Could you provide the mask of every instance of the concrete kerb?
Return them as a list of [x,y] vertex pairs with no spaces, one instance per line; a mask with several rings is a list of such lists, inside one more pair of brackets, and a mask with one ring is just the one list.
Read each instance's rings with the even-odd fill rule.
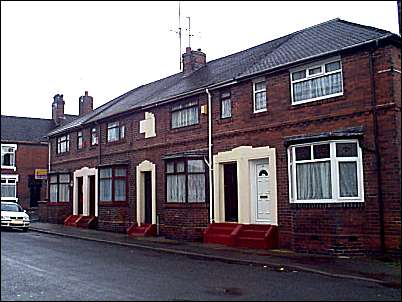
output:
[[268,266],[281,271],[288,271],[295,270],[324,275],[329,277],[349,279],[378,283],[379,284],[385,286],[389,285],[389,282],[381,280],[357,276],[341,274],[331,273],[315,269],[297,265],[281,265],[277,263],[273,263],[268,261],[261,262],[263,261],[250,260],[227,257],[199,253],[188,251],[143,245],[134,243],[129,243],[95,238],[68,234],[33,228],[31,226],[30,230],[36,232],[72,238],[85,240],[130,247],[145,249],[155,251],[182,255],[195,258],[202,259],[221,261],[221,262],[247,265]]

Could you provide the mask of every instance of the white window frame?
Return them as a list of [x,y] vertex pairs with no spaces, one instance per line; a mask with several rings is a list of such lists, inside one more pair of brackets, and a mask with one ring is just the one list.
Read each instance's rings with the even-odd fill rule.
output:
[[[69,152],[70,146],[70,138],[69,134],[68,134],[61,136],[57,137],[56,142],[56,148],[57,154],[61,154]],[[62,145],[65,145],[65,149],[63,152],[62,149]]]
[[[268,111],[267,110],[268,105],[267,100],[267,91],[266,86],[267,84],[265,76],[260,78],[257,78],[252,81],[253,83],[253,113],[256,113]],[[261,92],[265,92],[265,108],[257,110],[256,109],[256,94]],[[265,83],[264,88],[265,89],[256,90],[256,84],[260,83],[263,82]]]
[[[289,147],[287,151],[288,153],[288,173],[289,195],[289,203],[330,203],[353,202],[364,202],[364,190],[362,152],[358,139],[341,139],[339,140],[328,140],[310,143],[300,144],[296,144]],[[332,199],[321,199],[301,200],[297,199],[296,163],[302,163],[326,161],[330,160],[331,174],[331,181]],[[354,162],[357,164],[357,176],[358,196],[354,197],[341,197],[340,194],[339,169],[339,162]],[[320,159],[300,160],[296,162],[295,148],[300,147],[324,144],[328,143],[330,144],[330,158]],[[336,157],[336,143],[357,143],[357,157]],[[313,158],[313,148],[311,148],[311,158]]]
[[[343,70],[342,61],[340,56],[335,56],[337,57],[332,57],[328,59],[312,63],[291,69],[289,72],[291,92],[291,101],[292,105],[302,104],[316,101],[320,100],[344,95],[344,90],[343,83],[344,85],[343,74]],[[300,101],[294,101],[294,97],[293,88],[294,84],[297,83],[325,76],[332,74],[339,73],[340,71],[341,76],[341,83],[342,91],[337,93]],[[341,71],[337,70],[329,72],[325,72],[325,65],[329,63],[333,63],[338,61],[340,62],[340,70]],[[306,77],[302,79],[294,80],[292,78],[292,74],[304,70],[305,70]],[[309,75],[309,70],[317,67],[321,67],[321,72],[313,75]]]
[[[14,165],[6,166],[8,165],[3,165],[3,163],[1,163],[1,169],[10,169],[14,171],[16,170],[16,156],[17,144],[1,144],[1,154],[3,154],[3,147],[11,148],[13,149],[14,161]],[[6,152],[9,153],[11,152]]]
[[7,184],[9,180],[12,179],[15,181],[15,197],[1,197],[1,200],[8,201],[13,201],[18,202],[17,191],[17,186],[19,179],[19,175],[13,174],[6,175],[2,174],[1,176],[1,180],[6,180],[6,182]]
[[[110,143],[122,140],[125,138],[125,125],[121,124],[120,121],[114,121],[116,122],[111,122],[107,123],[107,142]],[[113,130],[111,129],[117,129],[117,137],[114,138],[110,136],[110,134],[109,130]]]

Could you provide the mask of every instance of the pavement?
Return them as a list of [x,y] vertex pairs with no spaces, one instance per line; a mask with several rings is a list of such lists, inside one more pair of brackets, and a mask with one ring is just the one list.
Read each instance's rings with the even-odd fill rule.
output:
[[168,239],[163,237],[136,237],[125,234],[80,228],[55,224],[36,222],[32,222],[30,230],[32,231],[86,240],[163,252],[178,254],[199,259],[213,260],[240,264],[261,266],[281,272],[292,271],[301,271],[324,275],[332,277],[360,280],[377,283],[391,288],[401,288],[401,273],[400,258],[378,257],[340,257],[305,254],[301,254],[288,250],[279,249],[271,250],[262,250],[238,248],[215,244],[209,244],[197,242],[186,242]]

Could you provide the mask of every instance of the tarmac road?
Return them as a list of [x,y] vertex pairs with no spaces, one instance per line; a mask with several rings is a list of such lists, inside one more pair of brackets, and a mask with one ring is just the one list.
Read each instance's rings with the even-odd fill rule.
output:
[[320,300],[324,301],[335,300],[358,300],[362,301],[385,300],[400,301],[400,289],[390,288],[369,282],[328,277],[316,274],[292,271],[277,271],[259,266],[232,264],[215,261],[194,259],[189,257],[77,239],[61,237],[33,232],[1,231],[1,300],[108,300],[169,300],[173,301],[220,300]]

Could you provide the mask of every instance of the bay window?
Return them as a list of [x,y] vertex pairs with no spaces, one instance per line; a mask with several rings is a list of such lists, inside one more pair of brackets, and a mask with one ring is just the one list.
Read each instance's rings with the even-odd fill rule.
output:
[[199,120],[198,106],[198,102],[196,101],[188,101],[186,102],[182,102],[171,107],[171,124],[172,128],[176,128],[183,127],[195,124],[198,124]]
[[126,167],[114,166],[115,167],[99,168],[99,200],[106,202],[126,202],[127,200],[126,196],[127,190],[127,171]]
[[62,174],[51,174],[50,176],[49,187],[49,201],[52,202],[69,202],[70,200],[70,174],[64,173]]
[[177,160],[171,160],[166,162],[166,191],[167,189],[166,199],[168,203],[190,203],[205,202],[206,198],[206,171],[204,161],[201,159],[179,159]]
[[293,146],[288,149],[289,165],[289,180],[290,200],[295,203],[334,202],[363,201],[363,182],[361,149],[357,140],[339,140],[313,143]]
[[343,94],[342,66],[340,58],[333,58],[328,60],[315,63],[302,67],[293,69],[290,73],[291,87],[292,104],[299,104],[318,100],[341,95]]

